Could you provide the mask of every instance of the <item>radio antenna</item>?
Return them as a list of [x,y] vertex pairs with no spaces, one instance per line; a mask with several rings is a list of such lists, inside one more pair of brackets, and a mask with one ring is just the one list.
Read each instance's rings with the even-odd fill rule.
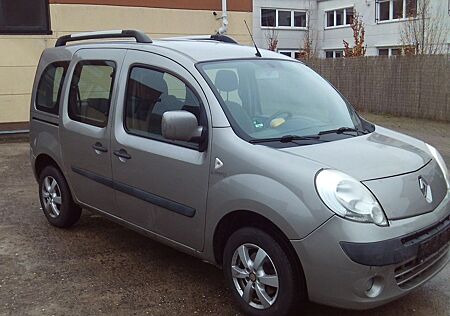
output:
[[255,56],[259,57],[263,57],[262,56],[255,42],[251,32],[245,19],[244,22],[245,24],[252,41],[256,50],[256,52]]

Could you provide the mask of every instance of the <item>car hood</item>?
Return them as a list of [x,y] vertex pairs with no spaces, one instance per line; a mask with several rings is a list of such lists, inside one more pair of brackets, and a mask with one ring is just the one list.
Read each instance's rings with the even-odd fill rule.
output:
[[380,127],[376,126],[375,131],[366,135],[330,142],[307,146],[285,148],[281,150],[293,155],[299,156],[316,161],[324,165],[324,167],[333,168],[344,172],[361,181],[365,181],[382,178],[390,177],[416,171],[428,163],[432,158],[428,152],[425,143],[414,138]]
[[322,144],[284,149],[288,153],[310,159],[319,162],[325,167],[337,169],[363,182],[377,198],[384,210],[388,219],[393,220],[411,217],[433,211],[447,195],[447,185],[443,174],[439,166],[429,153],[424,142],[377,126],[375,131],[370,134]]

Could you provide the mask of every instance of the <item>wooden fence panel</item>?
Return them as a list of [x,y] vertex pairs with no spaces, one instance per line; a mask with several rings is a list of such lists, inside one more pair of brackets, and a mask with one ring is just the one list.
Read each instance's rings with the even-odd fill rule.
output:
[[356,58],[322,59],[307,60],[306,64],[315,70],[332,83],[349,101],[354,106],[359,110],[375,113],[439,120],[450,121],[450,57],[446,55],[431,55],[425,56],[370,57]]

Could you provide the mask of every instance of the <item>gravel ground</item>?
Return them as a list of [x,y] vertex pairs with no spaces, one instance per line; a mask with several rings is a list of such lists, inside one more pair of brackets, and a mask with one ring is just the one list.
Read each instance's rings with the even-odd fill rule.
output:
[[[28,144],[21,142],[7,142],[0,145],[0,315],[206,315],[239,315],[222,280],[222,272],[214,267],[158,243],[85,210],[79,223],[70,230],[62,230],[50,226],[41,212],[37,196],[37,187],[30,168],[28,158]],[[379,308],[364,312],[348,311],[309,303],[303,315],[349,315],[353,316],[450,315],[450,264],[442,272],[429,282],[412,293],[394,302]],[[450,166],[450,124],[371,115],[365,114],[368,119],[386,127],[395,129],[420,138],[434,144],[442,153]]]

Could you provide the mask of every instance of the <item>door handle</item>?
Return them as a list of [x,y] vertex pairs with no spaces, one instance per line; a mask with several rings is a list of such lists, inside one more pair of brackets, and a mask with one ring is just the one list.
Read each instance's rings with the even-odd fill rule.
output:
[[92,147],[96,152],[96,153],[100,154],[101,153],[105,153],[109,150],[107,148],[103,147],[103,146],[100,142],[96,142]]
[[121,149],[113,152],[115,156],[117,156],[121,162],[127,162],[125,161],[131,159],[131,157],[127,152],[126,150],[122,149]]

